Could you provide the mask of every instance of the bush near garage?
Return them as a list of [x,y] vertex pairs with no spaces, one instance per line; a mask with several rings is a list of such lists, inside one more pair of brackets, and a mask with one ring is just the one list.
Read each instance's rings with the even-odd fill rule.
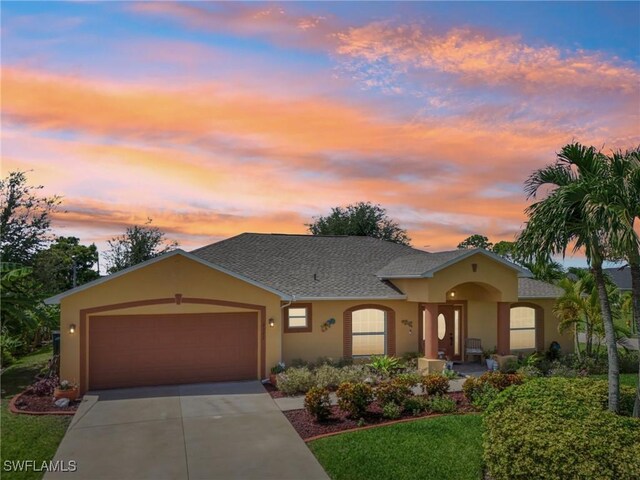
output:
[[391,380],[379,384],[375,390],[375,397],[379,404],[384,405],[391,403],[401,406],[407,398],[413,394],[413,393],[409,387],[403,383]]
[[316,418],[316,421],[321,422],[327,420],[331,414],[331,406],[329,392],[326,388],[313,387],[306,393],[304,401],[304,406],[308,413]]
[[[532,380],[516,388],[507,388],[489,406],[483,417],[485,432],[483,436],[484,459],[489,475],[496,480],[518,479],[575,478],[630,480],[640,478],[640,420],[615,414],[606,410],[607,392],[607,381],[584,378],[575,379],[556,377]],[[623,402],[626,410],[631,403],[627,399]],[[622,397],[628,397],[631,392],[627,390]]]
[[421,383],[422,391],[426,394],[431,396],[436,395],[443,395],[447,393],[449,389],[449,379],[443,375],[439,374],[430,374],[422,377]]

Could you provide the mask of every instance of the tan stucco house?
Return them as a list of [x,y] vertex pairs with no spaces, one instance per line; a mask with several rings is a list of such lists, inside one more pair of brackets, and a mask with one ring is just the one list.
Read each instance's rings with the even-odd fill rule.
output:
[[483,349],[496,348],[501,355],[514,351],[544,350],[555,340],[566,350],[572,350],[571,336],[560,336],[552,309],[558,288],[530,278],[529,272],[499,256],[480,249],[431,253],[369,237],[262,234],[247,233],[189,252],[177,250],[48,299],[61,305],[61,377],[79,384],[82,390],[148,385],[266,378],[271,366],[296,359],[315,360],[319,357],[355,357],[379,354],[399,355],[419,351],[428,359],[470,360],[465,350],[466,338],[480,339]]

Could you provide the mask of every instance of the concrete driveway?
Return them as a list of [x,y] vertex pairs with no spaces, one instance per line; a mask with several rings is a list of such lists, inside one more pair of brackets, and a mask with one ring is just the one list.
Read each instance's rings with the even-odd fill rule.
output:
[[259,382],[231,382],[174,386],[148,387],[91,392],[86,394],[53,460],[76,461],[78,471],[71,473],[47,473],[45,479],[114,479],[123,480],[170,479],[328,479],[327,475],[272,399]]

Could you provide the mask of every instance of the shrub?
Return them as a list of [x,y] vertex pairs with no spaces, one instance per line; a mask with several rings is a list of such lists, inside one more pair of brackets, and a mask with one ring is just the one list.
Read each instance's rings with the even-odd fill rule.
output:
[[640,351],[628,351],[620,355],[619,359],[619,363],[620,373],[638,373]]
[[487,410],[483,420],[485,431],[483,438],[485,462],[490,476],[496,480],[503,480],[515,478],[576,478],[629,480],[640,478],[640,420],[611,413],[605,409],[607,382],[586,378],[573,379],[556,377],[545,379],[534,379],[517,388],[508,389],[500,394]]
[[59,385],[59,379],[55,376],[51,376],[53,377],[41,379],[34,383],[28,390],[35,395],[40,396],[53,396],[55,388]]
[[317,387],[325,388],[334,389],[342,382],[342,375],[341,370],[335,367],[328,364],[324,364],[317,368],[314,372],[315,379],[315,383]]
[[319,423],[329,418],[331,411],[331,405],[329,395],[329,391],[325,388],[312,387],[305,395],[304,406],[308,413],[316,418]]
[[451,413],[456,411],[457,407],[455,400],[441,395],[437,395],[429,398],[429,409],[436,413]]
[[516,373],[523,377],[525,379],[535,378],[543,376],[543,372],[534,366],[525,365],[519,368]]
[[458,378],[458,374],[453,370],[445,369],[442,373],[443,376],[450,380]]
[[556,376],[561,377],[574,378],[578,376],[578,372],[574,369],[561,363],[555,360],[552,364],[550,369],[548,373],[549,376]]
[[496,397],[498,393],[512,385],[518,385],[523,383],[525,377],[521,374],[506,374],[499,372],[487,372],[478,378],[469,377],[465,382],[462,387],[465,397],[477,408],[485,409],[490,402]]
[[394,402],[389,402],[384,405],[382,414],[384,418],[393,419],[401,418],[400,417],[402,413],[403,408]]
[[408,397],[412,395],[412,391],[409,387],[402,383],[393,380],[379,384],[375,390],[376,399],[381,405],[385,405],[389,403],[394,403],[397,405],[402,405],[406,399]]
[[396,371],[401,368],[400,361],[398,358],[385,355],[380,356],[372,356],[369,364],[368,365],[371,369],[380,374],[384,376],[389,376]]
[[305,393],[315,385],[315,378],[311,371],[306,367],[300,367],[298,368],[290,368],[283,373],[278,374],[277,381],[277,385],[278,389],[287,395],[294,395],[300,393]]
[[520,363],[519,361],[514,359],[509,359],[511,360],[506,361],[501,369],[502,373],[515,373],[518,369],[520,367]]
[[444,376],[440,374],[430,374],[422,377],[421,384],[422,390],[425,394],[430,395],[444,395],[449,389],[449,380]]
[[419,373],[401,373],[394,377],[393,382],[404,385],[410,388],[412,388],[417,385],[421,383],[422,377]]
[[371,372],[366,365],[350,365],[344,367],[340,369],[340,383],[358,383],[367,381],[371,382]]
[[403,404],[404,410],[411,413],[416,416],[423,412],[431,411],[431,405],[428,398],[420,396],[411,396],[406,398]]
[[338,399],[338,405],[340,409],[348,413],[353,418],[358,418],[362,417],[373,400],[373,391],[372,387],[364,383],[342,383],[336,392]]

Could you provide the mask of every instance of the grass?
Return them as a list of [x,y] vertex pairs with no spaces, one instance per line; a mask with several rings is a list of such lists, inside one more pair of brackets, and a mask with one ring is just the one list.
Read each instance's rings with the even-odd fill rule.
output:
[[419,479],[423,480],[436,479],[480,479],[482,475],[482,425],[480,415],[451,415],[402,423],[328,437],[310,442],[309,446],[331,478],[335,480],[360,480],[391,479],[398,480]]
[[[43,461],[47,461],[52,458],[71,420],[71,416],[37,416],[12,414],[8,408],[10,398],[19,393],[32,383],[35,377],[47,363],[52,354],[51,347],[46,347],[20,359],[4,371],[1,378],[2,396],[0,415],[1,424],[0,443],[0,464],[4,466],[4,460],[34,460],[38,465]],[[42,478],[44,472],[7,472],[2,470],[2,479],[21,480],[32,480]]]
[[[629,373],[625,374],[620,374],[620,384],[629,386],[637,388],[638,382],[638,375],[634,373]],[[593,377],[605,380],[609,377],[605,374],[601,375],[593,375]]]

